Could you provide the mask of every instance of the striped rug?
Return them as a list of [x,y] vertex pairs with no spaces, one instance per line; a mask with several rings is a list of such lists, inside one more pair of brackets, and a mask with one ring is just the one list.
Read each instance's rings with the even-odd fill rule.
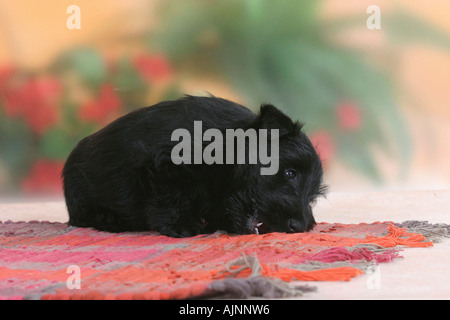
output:
[[0,299],[174,299],[203,298],[215,296],[234,298],[245,298],[259,296],[268,298],[298,296],[315,291],[312,281],[347,281],[362,275],[375,264],[391,262],[397,258],[401,250],[407,247],[432,247],[434,240],[447,233],[446,225],[432,225],[420,222],[407,222],[398,225],[388,222],[377,222],[369,224],[359,224],[319,223],[312,232],[295,234],[273,233],[258,235],[232,235],[219,232],[187,238],[171,238],[151,232],[115,233],[100,232],[89,228],[75,228],[63,223],[39,222],[7,222],[0,222]]

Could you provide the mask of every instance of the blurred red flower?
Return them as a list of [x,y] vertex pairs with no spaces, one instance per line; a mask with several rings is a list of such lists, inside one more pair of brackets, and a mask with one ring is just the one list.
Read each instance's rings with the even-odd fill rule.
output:
[[339,127],[344,131],[354,131],[360,128],[362,123],[362,116],[360,108],[356,104],[347,101],[342,103],[337,106],[336,111],[337,118]]
[[35,162],[32,166],[30,172],[26,178],[22,182],[22,190],[29,194],[47,194],[58,195],[62,193],[62,187],[61,172],[63,168],[64,163],[62,161],[52,160],[42,160],[42,159]]
[[0,88],[4,88],[7,86],[8,82],[13,76],[15,72],[15,68],[12,66],[7,65],[3,66],[0,66]]
[[135,66],[144,79],[148,81],[154,82],[158,82],[165,81],[171,79],[173,72],[172,67],[164,55],[160,54],[142,54],[135,57],[133,62]]
[[25,81],[13,84],[7,85],[4,88],[3,106],[6,115],[13,117],[23,117],[34,133],[41,134],[59,121],[60,112],[59,111],[59,102],[61,94],[61,86],[58,79],[48,76],[44,77],[32,78]]
[[323,164],[330,160],[334,155],[336,151],[336,147],[333,138],[330,133],[324,130],[320,130],[313,133],[309,136],[311,142],[319,156]]
[[104,84],[100,89],[99,95],[97,99],[84,103],[81,107],[79,111],[79,116],[81,120],[88,121],[92,121],[100,124],[104,122],[108,117],[112,113],[120,111],[122,104],[120,98],[114,90],[114,87],[110,84]]

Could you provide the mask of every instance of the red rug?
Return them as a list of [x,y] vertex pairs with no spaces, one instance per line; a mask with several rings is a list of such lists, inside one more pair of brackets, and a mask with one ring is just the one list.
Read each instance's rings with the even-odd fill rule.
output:
[[[230,235],[218,233],[187,238],[171,238],[150,232],[113,234],[86,228],[74,228],[62,223],[38,222],[0,222],[0,299],[180,299],[217,296],[242,298],[260,295],[268,298],[299,295],[315,289],[305,282],[295,288],[287,283],[294,281],[346,281],[363,274],[370,265],[389,262],[398,257],[402,247],[426,247],[434,245],[420,233],[416,233],[388,222],[367,224],[340,224],[319,223],[311,233],[292,234],[274,233],[259,235]],[[423,230],[428,230],[430,225],[425,223]]]

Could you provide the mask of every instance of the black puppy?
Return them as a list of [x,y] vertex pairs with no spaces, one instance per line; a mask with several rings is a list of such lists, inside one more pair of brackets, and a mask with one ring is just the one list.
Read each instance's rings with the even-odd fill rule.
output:
[[[187,96],[175,101],[168,101],[134,111],[116,120],[97,132],[80,141],[69,156],[63,169],[64,191],[71,226],[88,227],[114,232],[146,230],[153,230],[172,237],[184,237],[221,230],[237,234],[277,232],[302,232],[311,230],[315,226],[311,205],[317,197],[323,194],[321,161],[307,136],[301,130],[301,125],[295,122],[272,105],[261,105],[259,116],[238,104],[220,98]],[[173,156],[175,147],[179,147],[180,139],[174,139],[173,133],[178,129],[183,129],[195,138],[195,122],[202,125],[202,130],[214,129],[226,138],[226,131],[231,129],[256,130],[264,129],[268,131],[267,154],[279,152],[274,174],[263,174],[261,169],[268,166],[258,161],[250,164],[250,140],[245,142],[246,162],[234,162],[239,152],[237,142],[232,149],[223,150],[223,155],[218,154],[218,149],[210,154],[221,160],[214,163],[199,162],[197,151],[205,150],[209,141],[195,142],[177,158]],[[192,155],[192,161],[180,162],[181,156],[188,158]],[[258,136],[258,146],[262,140],[266,136]],[[220,141],[215,137],[216,146],[220,146]],[[227,158],[231,151],[235,154]]]

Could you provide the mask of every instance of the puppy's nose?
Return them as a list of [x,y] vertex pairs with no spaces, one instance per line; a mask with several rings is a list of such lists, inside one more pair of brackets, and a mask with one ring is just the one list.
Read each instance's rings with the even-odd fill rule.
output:
[[288,232],[290,233],[303,232],[304,230],[303,223],[296,219],[292,218],[288,220]]

